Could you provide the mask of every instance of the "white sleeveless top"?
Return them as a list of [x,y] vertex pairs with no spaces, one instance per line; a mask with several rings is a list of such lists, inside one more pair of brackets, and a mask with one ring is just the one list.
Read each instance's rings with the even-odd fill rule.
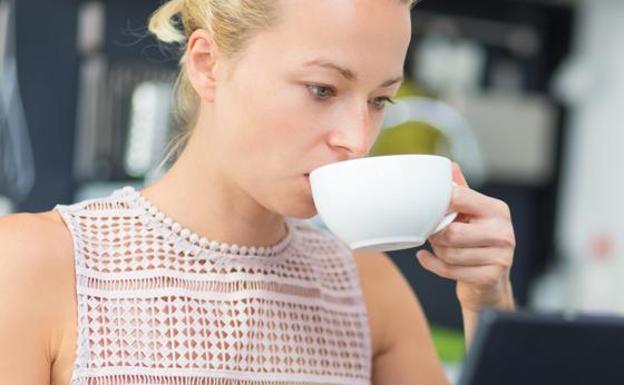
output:
[[349,248],[330,233],[293,218],[287,218],[288,235],[276,245],[267,248],[230,245],[207,240],[175,223],[151,204],[136,189],[125,187],[104,198],[56,207],[73,235],[78,311],[76,358],[71,385],[217,385],[293,385],[324,384],[359,385],[370,384],[372,359],[369,328],[356,266]]

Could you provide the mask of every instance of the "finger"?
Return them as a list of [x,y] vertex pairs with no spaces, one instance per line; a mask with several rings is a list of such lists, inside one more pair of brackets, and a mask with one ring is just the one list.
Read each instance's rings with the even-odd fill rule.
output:
[[464,186],[454,186],[451,201],[448,210],[479,217],[496,216],[510,218],[510,211],[508,205],[502,201],[485,195]]
[[468,184],[462,171],[461,172],[461,167],[455,162],[454,161],[452,165],[453,181],[456,183],[461,186],[468,187]]
[[482,221],[469,223],[455,222],[451,224],[441,231],[432,235],[428,239],[432,246],[445,247],[465,248],[488,247],[501,247],[512,246],[513,240],[513,230],[508,229],[508,224],[501,225],[498,221]]
[[491,258],[491,251],[486,248],[461,248],[441,247],[433,246],[433,255],[437,258],[449,265],[462,266],[466,267],[471,266],[483,266],[492,263]]
[[417,253],[417,257],[423,268],[441,277],[457,281],[461,281],[466,283],[484,285],[492,285],[496,283],[500,277],[501,273],[501,268],[495,265],[481,266],[474,266],[468,267],[452,265],[448,264],[441,260],[431,253],[425,250],[422,250]]
[[511,264],[507,259],[508,253],[503,253],[498,249],[488,247],[484,248],[460,248],[438,247],[433,247],[434,256],[449,265],[466,267],[475,266],[485,266],[490,265],[507,266]]

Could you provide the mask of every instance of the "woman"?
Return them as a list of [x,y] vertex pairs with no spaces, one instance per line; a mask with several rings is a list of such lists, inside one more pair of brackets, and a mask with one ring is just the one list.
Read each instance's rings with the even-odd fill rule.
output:
[[[353,253],[333,236],[297,220],[316,215],[307,178],[311,170],[325,164],[365,156],[379,133],[384,105],[398,89],[411,32],[408,0],[320,0],[308,1],[250,0],[171,0],[153,14],[149,29],[164,42],[179,43],[183,50],[178,88],[178,116],[188,129],[177,160],[164,176],[141,192],[125,187],[108,197],[57,208],[47,213],[14,215],[0,220],[0,307],[0,384],[376,384],[447,384],[418,301],[392,262],[381,253]],[[468,189],[457,167],[451,209],[461,213],[461,219],[430,239],[436,254],[422,251],[416,257],[426,269],[457,282],[457,293],[463,312],[468,343],[474,331],[477,313],[484,307],[514,308],[509,276],[514,248],[514,237],[507,205]]]

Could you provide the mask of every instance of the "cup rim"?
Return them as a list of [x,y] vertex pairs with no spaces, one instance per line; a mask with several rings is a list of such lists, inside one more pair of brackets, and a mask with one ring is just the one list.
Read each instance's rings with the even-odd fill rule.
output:
[[372,159],[376,159],[381,158],[385,159],[394,158],[427,158],[441,160],[445,160],[451,162],[449,158],[444,156],[431,154],[394,154],[392,155],[385,155],[368,157],[364,157],[345,160],[327,164],[319,167],[315,169],[310,172],[310,177],[317,172],[334,165],[354,162],[359,161],[366,161]]

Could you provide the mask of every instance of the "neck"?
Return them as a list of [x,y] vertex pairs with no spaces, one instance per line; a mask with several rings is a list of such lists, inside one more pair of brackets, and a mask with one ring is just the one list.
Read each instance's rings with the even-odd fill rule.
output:
[[209,151],[202,147],[203,141],[198,137],[202,131],[196,131],[177,161],[161,178],[148,187],[141,191],[142,195],[161,211],[184,227],[211,240],[223,243],[256,246],[270,246],[276,244],[286,236],[284,217],[263,207],[248,194],[225,176],[218,164],[205,156]]

